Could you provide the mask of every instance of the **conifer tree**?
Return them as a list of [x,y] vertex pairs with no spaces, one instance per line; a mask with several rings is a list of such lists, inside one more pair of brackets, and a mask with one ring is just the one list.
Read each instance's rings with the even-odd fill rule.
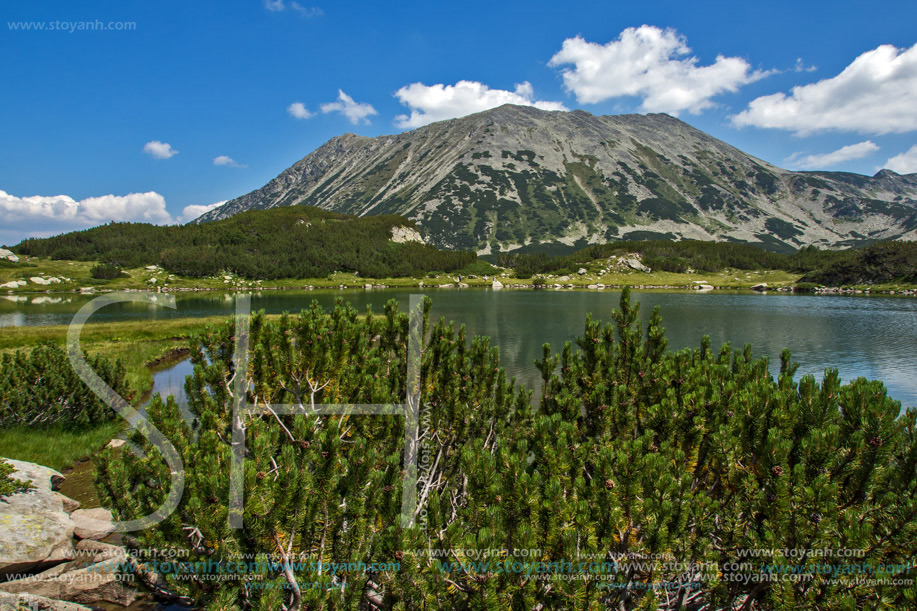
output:
[[[53,424],[76,427],[114,420],[117,416],[79,377],[71,365],[66,353],[60,346],[47,342],[26,351],[5,354],[0,357],[0,426],[6,427],[21,426],[43,426]],[[100,355],[83,354],[92,369],[110,386],[123,397],[129,399],[133,396],[127,384],[125,370],[120,361],[113,361]]]
[[[537,364],[545,381],[541,405],[534,409],[529,391],[507,380],[487,338],[469,338],[451,323],[425,321],[421,374],[423,411],[417,521],[405,529],[399,521],[404,425],[400,418],[356,415],[277,415],[266,409],[246,417],[244,528],[228,528],[234,326],[230,322],[193,340],[194,372],[185,385],[194,422],[185,422],[175,402],[154,397],[148,409],[152,422],[176,445],[186,467],[185,492],[179,508],[166,521],[136,536],[135,546],[187,549],[189,562],[205,562],[192,577],[163,572],[165,587],[209,609],[790,609],[844,609],[916,603],[914,586],[860,584],[816,572],[821,567],[899,567],[885,578],[910,577],[917,550],[917,411],[903,413],[880,383],[857,380],[844,386],[832,369],[818,385],[810,375],[797,381],[787,352],[776,380],[750,349],[713,351],[706,337],[696,350],[668,351],[658,310],[641,330],[638,306],[625,291],[609,325],[587,318],[583,336],[555,355],[547,345]],[[272,323],[257,314],[251,321],[250,404],[299,403],[306,412],[317,403],[401,403],[405,397],[408,319],[392,302],[380,318],[339,303],[330,313],[317,307]],[[103,501],[125,519],[149,513],[163,501],[171,473],[157,450],[135,434],[141,454],[105,452],[98,479]],[[751,557],[743,552],[776,549],[862,550],[862,557]],[[264,560],[241,575],[228,564],[241,558]],[[803,572],[805,580],[772,579],[783,570]],[[489,554],[477,559],[462,557],[463,549]]]

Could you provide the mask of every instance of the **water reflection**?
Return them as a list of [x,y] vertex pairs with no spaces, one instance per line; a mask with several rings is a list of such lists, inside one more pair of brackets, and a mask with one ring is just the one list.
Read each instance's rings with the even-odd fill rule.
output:
[[[825,367],[836,366],[845,381],[861,376],[885,381],[892,395],[908,405],[917,405],[917,299],[901,297],[808,296],[784,294],[716,293],[700,295],[688,291],[680,293],[635,292],[633,296],[641,301],[641,317],[645,324],[654,306],[660,306],[671,348],[697,347],[703,335],[710,335],[714,347],[726,342],[737,348],[750,343],[756,356],[769,356],[774,374],[779,368],[779,354],[788,347],[800,366],[798,375],[810,373],[821,379]],[[489,335],[501,352],[501,361],[510,375],[534,389],[541,381],[532,363],[542,355],[542,343],[549,342],[556,351],[582,333],[586,313],[607,321],[620,296],[614,291],[427,290],[423,291],[433,299],[433,315],[466,324],[470,335]],[[378,312],[393,298],[406,310],[410,295],[419,289],[356,290],[264,291],[252,295],[252,310],[264,309],[269,313],[302,310],[314,300],[330,308],[338,297],[348,300],[361,312],[369,304]],[[98,312],[93,321],[137,320],[160,320],[191,316],[231,315],[234,310],[233,294],[211,292],[177,296],[177,310],[136,303],[113,304]],[[0,326],[68,323],[77,309],[92,297],[74,295],[69,303],[29,303],[0,301]],[[176,372],[167,387],[181,394],[184,373]]]
[[186,423],[194,429],[195,416],[188,408],[184,386],[186,377],[193,373],[193,365],[189,357],[154,373],[153,393],[159,393],[164,401],[169,395],[174,398]]
[[24,326],[26,323],[26,315],[21,312],[13,312],[15,313],[0,314],[0,327],[9,327]]

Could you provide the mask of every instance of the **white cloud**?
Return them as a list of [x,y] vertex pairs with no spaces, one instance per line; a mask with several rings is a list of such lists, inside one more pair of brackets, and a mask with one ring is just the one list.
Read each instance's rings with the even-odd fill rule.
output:
[[377,115],[378,113],[374,107],[367,103],[357,103],[342,90],[339,89],[338,102],[322,104],[321,109],[322,113],[338,112],[342,113],[351,123],[356,125],[360,123],[369,124],[368,116]]
[[917,173],[917,145],[914,145],[907,151],[888,159],[883,167],[901,174],[906,174]]
[[164,197],[156,192],[134,193],[121,196],[111,195],[92,197],[77,201],[67,195],[18,197],[0,190],[0,224],[19,235],[44,235],[86,228],[112,221],[129,221],[168,224],[174,221],[166,209]]
[[295,118],[300,119],[308,119],[314,116],[314,113],[308,111],[304,104],[300,102],[293,102],[287,109],[288,113]]
[[642,98],[641,110],[648,112],[665,112],[676,114],[682,111],[697,113],[713,105],[711,98],[725,92],[735,92],[741,86],[767,76],[770,72],[754,71],[743,58],[718,56],[712,65],[698,66],[698,58],[691,56],[685,38],[672,29],[663,30],[654,26],[644,25],[637,28],[626,28],[617,39],[604,45],[588,42],[579,36],[565,40],[560,51],[551,58],[548,65],[554,67],[573,65],[561,71],[565,86],[582,103],[596,103],[621,96],[636,96]]
[[271,12],[282,12],[289,8],[297,12],[303,17],[307,18],[320,16],[324,14],[321,8],[317,7],[307,7],[294,0],[287,5],[285,0],[265,0],[264,5],[267,10]]
[[243,168],[248,167],[244,164],[241,164],[237,162],[230,157],[225,155],[221,155],[213,158],[213,166],[225,166],[237,168]]
[[797,58],[796,62],[793,69],[794,72],[812,72],[817,70],[817,66],[806,66],[802,59],[803,58]]
[[182,214],[178,217],[177,222],[183,224],[187,223],[199,217],[203,214],[209,211],[219,207],[226,203],[229,200],[225,200],[207,205],[189,205],[184,207]]
[[320,16],[324,14],[321,8],[317,7],[306,7],[302,5],[295,1],[292,1],[290,5],[291,8],[296,11],[302,16],[307,18]]
[[141,222],[163,225],[188,222],[213,209],[225,204],[226,200],[207,205],[186,205],[179,217],[174,219],[167,210],[164,197],[156,192],[132,193],[123,196],[109,195],[87,198],[77,201],[67,195],[18,197],[0,190],[0,239],[10,244],[17,243],[26,237],[45,237],[65,232],[84,229],[110,222]]
[[805,169],[825,169],[850,160],[860,159],[877,151],[881,148],[870,140],[854,144],[848,145],[829,153],[808,155],[804,156],[800,153],[794,153],[785,162],[790,166]]
[[732,118],[735,125],[792,130],[801,135],[827,130],[836,130],[875,134],[902,133],[917,130],[917,43],[909,49],[900,50],[891,45],[883,45],[860,55],[837,76],[806,85],[794,87],[789,95],[778,93],[757,98],[749,103],[748,108]]
[[178,151],[172,148],[170,144],[155,140],[146,143],[143,148],[143,151],[158,159],[167,159],[179,153]]
[[532,85],[527,82],[517,84],[514,91],[491,89],[486,85],[479,82],[462,80],[453,85],[436,84],[428,86],[422,83],[415,83],[401,88],[395,94],[399,101],[411,109],[411,115],[400,115],[395,118],[396,124],[402,128],[416,128],[433,122],[455,118],[497,107],[506,104],[532,106],[545,110],[566,110],[563,103],[535,100]]

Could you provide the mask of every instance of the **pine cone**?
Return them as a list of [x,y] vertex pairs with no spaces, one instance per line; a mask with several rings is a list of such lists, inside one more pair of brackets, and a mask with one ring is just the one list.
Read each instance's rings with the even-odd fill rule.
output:
[[606,479],[604,483],[605,487],[607,490],[611,490],[615,488],[616,486],[615,482],[611,479]]
[[778,477],[782,475],[784,471],[784,469],[779,465],[774,465],[776,466],[772,467],[771,472],[773,476]]

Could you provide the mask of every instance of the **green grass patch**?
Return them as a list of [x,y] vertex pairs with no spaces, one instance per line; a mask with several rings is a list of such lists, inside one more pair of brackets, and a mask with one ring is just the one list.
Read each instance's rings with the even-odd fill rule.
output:
[[[120,359],[125,368],[128,385],[134,390],[134,404],[141,404],[153,388],[154,362],[161,366],[172,356],[187,348],[189,338],[209,326],[227,321],[227,316],[198,317],[155,321],[132,321],[88,324],[84,327],[81,339],[82,348],[91,354],[100,353],[112,359]],[[16,427],[0,431],[0,456],[41,464],[60,470],[91,456],[101,448],[123,428],[124,423],[120,418],[112,422],[77,428],[58,426],[26,428]],[[0,338],[0,353],[30,349],[42,341],[50,341],[64,346],[68,325],[49,326],[13,327],[4,328]]]
[[60,426],[28,428],[20,427],[0,430],[0,456],[44,465],[59,471],[68,467],[80,460],[90,457],[106,445],[123,427],[124,423],[120,420],[82,428],[71,428]]
[[[126,370],[128,384],[135,390],[135,398],[139,400],[151,391],[153,383],[153,372],[148,365],[187,346],[191,336],[204,330],[208,325],[219,324],[227,320],[227,315],[154,321],[128,321],[88,324],[84,326],[81,337],[81,347],[91,354],[100,353],[112,359],[120,359]],[[32,348],[42,341],[50,341],[63,346],[66,340],[68,325],[47,325],[49,326],[6,327],[0,335],[0,353]]]

